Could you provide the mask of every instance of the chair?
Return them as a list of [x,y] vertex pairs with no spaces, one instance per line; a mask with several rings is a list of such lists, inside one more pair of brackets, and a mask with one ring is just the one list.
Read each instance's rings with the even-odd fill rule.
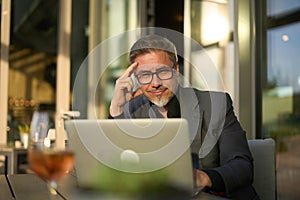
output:
[[276,190],[276,171],[275,164],[276,160],[275,155],[275,141],[270,138],[266,139],[260,139],[248,140],[249,147],[253,157],[254,161],[254,180],[253,185],[261,199],[266,200],[277,199]]

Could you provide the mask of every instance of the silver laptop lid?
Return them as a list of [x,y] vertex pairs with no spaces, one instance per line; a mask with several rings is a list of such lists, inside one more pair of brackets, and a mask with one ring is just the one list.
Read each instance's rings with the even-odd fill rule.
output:
[[[121,181],[119,180],[112,180],[117,177],[112,172],[120,173],[121,172],[127,176],[131,175],[145,177],[152,177],[154,180],[161,176],[166,181],[178,187],[188,190],[192,194],[194,190],[193,174],[190,150],[190,141],[187,121],[183,119],[115,119],[113,120],[69,120],[65,122],[65,126],[67,133],[69,147],[74,150],[76,157],[76,162],[75,166],[79,185],[85,187],[92,187],[96,185],[106,184],[105,181]],[[157,179],[157,184],[160,184]]]

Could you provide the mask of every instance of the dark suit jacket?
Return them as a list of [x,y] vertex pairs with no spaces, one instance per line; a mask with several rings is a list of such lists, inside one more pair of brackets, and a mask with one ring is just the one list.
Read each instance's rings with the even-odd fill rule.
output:
[[[181,117],[188,120],[191,140],[191,149],[192,153],[197,154],[199,159],[198,164],[200,169],[206,169],[215,170],[222,178],[225,185],[227,196],[236,199],[258,199],[257,195],[254,189],[251,185],[253,180],[253,171],[252,156],[249,149],[245,132],[241,127],[234,113],[232,103],[230,96],[226,93],[219,92],[201,91],[191,88],[185,88],[179,87],[176,97],[171,100],[169,104],[168,117]],[[123,114],[114,118],[156,118],[162,116],[148,99],[144,95],[140,95],[125,105]]]

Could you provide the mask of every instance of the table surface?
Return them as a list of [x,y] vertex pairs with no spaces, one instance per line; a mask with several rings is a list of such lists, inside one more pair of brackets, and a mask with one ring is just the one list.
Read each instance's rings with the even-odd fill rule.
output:
[[[45,181],[40,178],[34,174],[13,174],[11,175],[0,175],[0,195],[1,199],[14,200],[45,200],[49,199],[54,200],[64,200],[69,199],[82,200],[86,199],[90,200],[95,199],[103,199],[107,200],[107,197],[104,197],[98,194],[89,194],[80,192],[76,186],[76,178],[73,174],[69,174],[58,183],[57,195],[51,195],[50,191]],[[192,199],[195,200],[221,200],[225,198],[223,198],[212,195],[202,192]]]

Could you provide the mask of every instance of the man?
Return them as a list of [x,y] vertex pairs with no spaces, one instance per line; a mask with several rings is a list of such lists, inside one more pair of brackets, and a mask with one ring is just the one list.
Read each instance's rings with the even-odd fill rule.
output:
[[[215,194],[225,196],[236,199],[259,199],[252,185],[253,175],[253,170],[252,157],[248,145],[245,133],[241,127],[233,111],[232,102],[228,94],[220,92],[199,91],[193,88],[184,88],[179,85],[179,69],[176,49],[175,45],[165,38],[157,35],[149,35],[138,40],[132,47],[129,54],[129,61],[130,65],[123,75],[119,77],[116,83],[114,92],[110,107],[110,118],[176,118],[181,117],[187,119],[193,140],[191,146],[197,187],[205,187],[205,190]],[[132,77],[133,75],[138,83],[138,95],[133,91],[134,85]]]

